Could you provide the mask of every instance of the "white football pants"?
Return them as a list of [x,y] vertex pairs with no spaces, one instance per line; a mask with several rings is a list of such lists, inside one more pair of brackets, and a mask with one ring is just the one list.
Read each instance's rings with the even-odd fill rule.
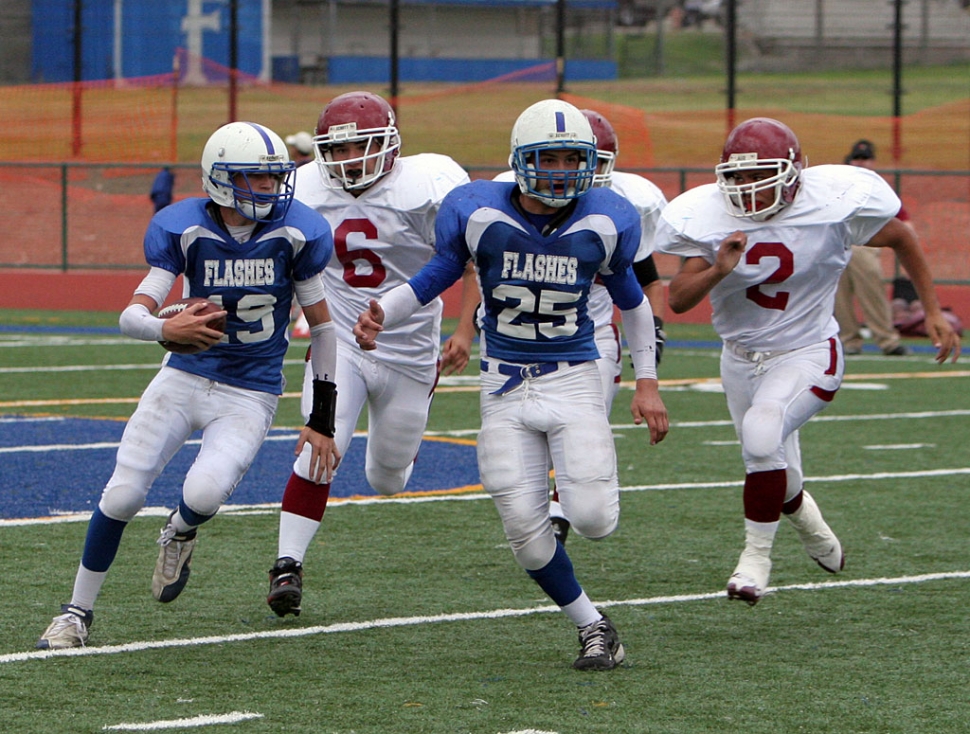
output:
[[[619,516],[619,490],[613,438],[605,410],[599,373],[593,360],[534,379],[526,379],[517,389],[504,395],[490,395],[507,381],[507,375],[490,372],[481,373],[481,429],[476,450],[484,489],[492,496],[517,562],[526,570],[537,570],[548,564],[557,548],[548,513],[549,491],[548,468],[552,459],[560,501],[575,532],[592,539],[605,538],[617,528]],[[489,365],[497,365],[496,360],[488,359]]]
[[[389,495],[403,491],[411,474],[427,423],[435,382],[417,380],[396,370],[362,350],[338,340],[335,381],[338,391],[334,439],[341,456],[346,456],[364,404],[368,407],[368,432],[365,465],[366,478],[371,487],[380,494]],[[308,363],[305,370],[301,407],[307,419],[312,405],[312,372]],[[310,448],[306,446],[294,464],[294,472],[302,478],[309,479]]]
[[201,515],[213,515],[229,497],[251,464],[271,427],[279,396],[230,386],[164,366],[147,387],[126,426],[118,449],[115,469],[103,492],[99,505],[102,512],[111,519],[129,522],[143,506],[151,485],[175,454],[196,430],[202,430],[202,446],[183,482],[182,499],[190,509]]
[[798,429],[814,415],[828,405],[841,384],[844,371],[844,361],[841,344],[836,337],[823,342],[798,349],[776,353],[750,352],[731,342],[725,343],[721,356],[721,375],[728,406],[742,449],[742,455],[747,473],[786,469],[788,480],[786,502],[801,490],[803,476],[801,462]]

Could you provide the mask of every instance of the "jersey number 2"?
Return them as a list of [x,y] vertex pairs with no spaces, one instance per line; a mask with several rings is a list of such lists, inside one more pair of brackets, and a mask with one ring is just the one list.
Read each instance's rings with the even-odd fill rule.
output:
[[771,257],[778,258],[779,264],[775,271],[757,285],[749,286],[746,290],[746,297],[763,308],[784,311],[787,306],[790,295],[789,291],[779,290],[772,296],[760,290],[762,285],[775,285],[788,279],[794,273],[794,260],[792,252],[782,243],[774,242],[755,243],[745,254],[745,262],[750,265],[757,265],[764,258]]

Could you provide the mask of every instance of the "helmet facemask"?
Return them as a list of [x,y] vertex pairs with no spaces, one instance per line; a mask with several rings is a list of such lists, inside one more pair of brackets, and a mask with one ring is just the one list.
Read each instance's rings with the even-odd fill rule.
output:
[[[331,127],[328,134],[314,137],[316,161],[324,172],[325,181],[330,188],[350,190],[363,189],[370,186],[383,176],[390,172],[394,158],[401,144],[396,128],[392,127],[386,128],[358,130],[355,122]],[[335,144],[365,143],[363,155],[339,161],[334,161],[332,148]]]
[[[560,208],[586,193],[592,186],[596,173],[597,153],[594,145],[587,143],[564,143],[557,142],[519,146],[510,158],[510,164],[515,174],[521,192],[552,208]],[[578,151],[580,155],[580,166],[574,170],[558,168],[543,168],[540,163],[541,153],[548,150],[563,150]]]
[[[801,167],[801,162],[794,162],[794,154],[791,159],[773,158],[758,158],[757,153],[732,153],[726,161],[718,164],[715,168],[718,188],[725,198],[729,214],[741,218],[748,218],[760,222],[769,218],[792,202],[798,186]],[[755,171],[765,171],[769,174],[763,179],[749,183],[738,184],[734,183],[735,175],[740,172],[750,172]],[[773,198],[767,206],[759,201],[759,194],[769,190],[773,191]]]
[[[279,221],[285,216],[293,199],[294,189],[292,182],[292,174],[295,169],[295,164],[288,161],[256,165],[229,163],[214,163],[209,178],[214,187],[222,192],[227,204],[217,201],[220,205],[233,207],[238,213],[250,220],[261,222]],[[273,193],[255,191],[248,177],[253,174],[268,174],[277,178]],[[214,198],[210,189],[210,197]]]
[[[756,117],[741,123],[728,136],[718,164],[715,168],[717,184],[726,201],[728,213],[735,217],[748,218],[761,223],[791,203],[795,198],[804,161],[799,142],[793,131],[777,119]],[[741,173],[748,183],[736,183]]]
[[594,175],[593,182],[593,187],[607,187],[611,186],[612,180],[612,175],[616,161],[616,153],[599,148],[597,152],[598,161],[596,174]]

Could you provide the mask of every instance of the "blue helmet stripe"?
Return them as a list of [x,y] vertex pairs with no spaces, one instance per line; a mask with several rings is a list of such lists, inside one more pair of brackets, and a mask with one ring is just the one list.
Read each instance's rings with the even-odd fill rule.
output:
[[561,133],[565,131],[565,117],[563,111],[555,111],[556,127],[556,131]]
[[246,123],[253,127],[259,134],[263,140],[266,146],[267,152],[270,156],[276,153],[271,139],[264,128],[262,126],[252,123]]

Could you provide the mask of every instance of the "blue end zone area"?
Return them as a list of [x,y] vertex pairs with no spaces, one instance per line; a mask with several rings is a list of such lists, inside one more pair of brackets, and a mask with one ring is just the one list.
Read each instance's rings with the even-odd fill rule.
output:
[[[0,420],[0,519],[44,517],[57,514],[93,511],[113,470],[117,446],[125,426],[125,421],[69,418],[4,416]],[[469,442],[424,440],[407,489],[408,493],[445,491],[479,484],[475,446]],[[280,502],[284,486],[291,472],[297,435],[295,431],[272,430],[252,465],[227,504],[263,504]],[[174,508],[178,502],[182,480],[198,451],[198,435],[179,451],[150,490],[146,505]],[[365,437],[355,437],[332,486],[331,497],[377,496],[364,477]]]

